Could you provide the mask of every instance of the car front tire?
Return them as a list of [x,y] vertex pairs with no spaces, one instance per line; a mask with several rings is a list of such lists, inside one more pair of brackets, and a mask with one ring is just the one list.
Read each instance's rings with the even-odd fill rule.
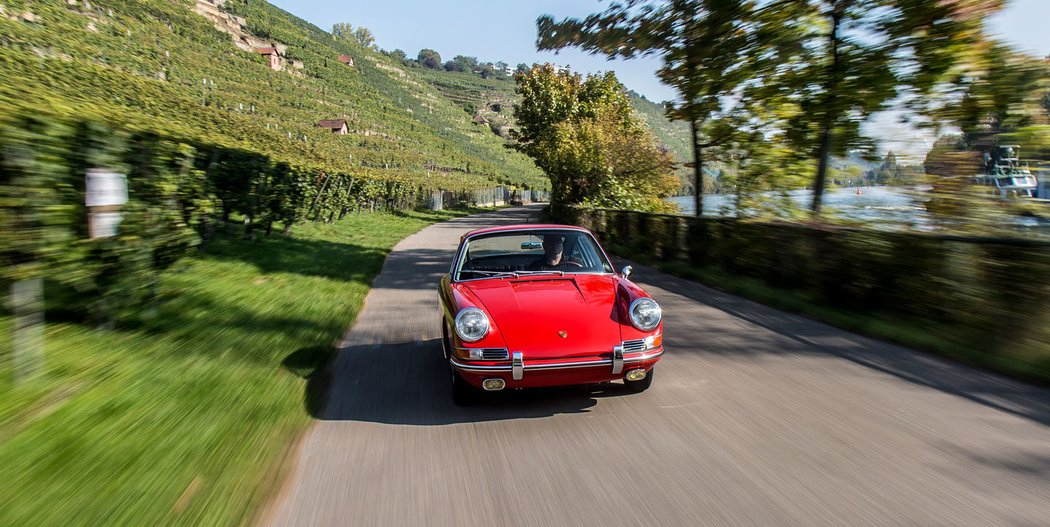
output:
[[441,324],[442,328],[442,346],[443,354],[446,360],[449,360],[451,357],[451,349],[449,328],[447,323],[442,316]]
[[452,392],[453,402],[459,406],[471,406],[479,402],[481,391],[470,384],[460,376],[458,372],[452,371]]

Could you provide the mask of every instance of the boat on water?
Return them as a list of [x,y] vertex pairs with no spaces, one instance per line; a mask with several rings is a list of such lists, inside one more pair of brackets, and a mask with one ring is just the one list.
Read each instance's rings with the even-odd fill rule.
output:
[[984,172],[974,176],[974,182],[988,187],[1002,199],[1017,198],[1030,198],[1037,197],[1038,184],[1037,179],[1032,173],[1027,162],[1020,160],[1020,145],[996,145],[985,151],[983,156]]

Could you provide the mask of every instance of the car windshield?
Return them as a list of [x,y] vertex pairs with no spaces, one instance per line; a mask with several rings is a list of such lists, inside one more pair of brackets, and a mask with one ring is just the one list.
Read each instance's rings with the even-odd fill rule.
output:
[[506,276],[522,276],[532,274],[611,273],[613,269],[593,238],[586,232],[570,230],[532,230],[520,231],[498,232],[474,237],[468,240],[463,248],[455,273],[455,280],[466,280]]

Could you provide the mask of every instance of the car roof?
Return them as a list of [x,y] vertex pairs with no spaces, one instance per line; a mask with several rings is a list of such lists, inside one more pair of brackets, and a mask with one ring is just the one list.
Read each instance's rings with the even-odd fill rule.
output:
[[531,230],[569,230],[588,233],[591,232],[585,228],[571,225],[553,224],[520,224],[516,225],[510,225],[482,228],[471,231],[462,236],[464,239],[480,235],[501,232],[526,231]]

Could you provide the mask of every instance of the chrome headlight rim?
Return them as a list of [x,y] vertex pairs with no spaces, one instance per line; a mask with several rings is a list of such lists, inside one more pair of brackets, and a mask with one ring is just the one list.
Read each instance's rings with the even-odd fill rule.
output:
[[[642,331],[653,331],[658,328],[662,320],[662,309],[656,301],[649,297],[642,297],[634,300],[629,307],[628,314],[631,322],[634,327]],[[642,304],[651,304],[657,310],[657,315],[653,323],[646,325],[641,323],[636,317],[636,309]]]
[[[454,327],[456,332],[460,339],[466,342],[476,342],[488,335],[491,330],[491,323],[486,313],[481,309],[474,307],[468,307],[459,311],[456,316],[454,322]],[[484,328],[477,335],[469,334],[464,330],[466,317],[479,316],[483,323],[479,325]]]

